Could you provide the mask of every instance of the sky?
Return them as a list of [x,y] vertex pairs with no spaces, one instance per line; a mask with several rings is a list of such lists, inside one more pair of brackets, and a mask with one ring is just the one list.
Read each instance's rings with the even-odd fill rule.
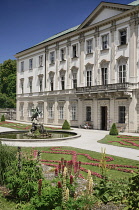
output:
[[[11,59],[15,59],[14,55],[19,52],[33,46],[46,39],[60,32],[78,25],[82,23],[90,14],[100,3],[100,0],[0,0],[0,63],[2,63],[6,60]],[[131,3],[134,0],[105,0],[108,2],[127,4]]]

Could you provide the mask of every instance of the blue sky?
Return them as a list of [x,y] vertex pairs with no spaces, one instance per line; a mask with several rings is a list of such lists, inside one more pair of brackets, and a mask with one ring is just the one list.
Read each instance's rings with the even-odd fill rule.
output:
[[[44,40],[49,37],[62,31],[75,26],[81,24],[88,15],[98,6],[101,1],[99,0],[1,0],[0,5],[0,63],[3,63],[4,60],[15,59],[14,56],[16,53],[28,48]],[[121,0],[105,0],[108,2],[121,3]],[[133,1],[131,0],[122,0],[122,4],[127,4]]]

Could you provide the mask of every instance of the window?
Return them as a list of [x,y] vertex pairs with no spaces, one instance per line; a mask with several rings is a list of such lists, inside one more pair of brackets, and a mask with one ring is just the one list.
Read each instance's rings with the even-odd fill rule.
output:
[[43,65],[43,55],[39,56],[39,67],[42,67]]
[[54,77],[52,75],[50,78],[50,91],[53,91],[54,89]]
[[24,61],[22,61],[21,64],[21,72],[24,72]]
[[71,120],[76,120],[76,111],[77,113],[76,105],[75,104],[71,106]]
[[24,80],[22,78],[21,83],[21,94],[25,93],[24,92]]
[[39,77],[39,91],[41,92],[42,91],[42,87],[43,79],[42,77]]
[[65,49],[63,47],[60,52],[61,52],[61,61],[65,61]]
[[101,69],[102,75],[102,85],[107,85],[108,81],[107,68],[103,68]]
[[120,36],[120,45],[125,45],[126,43],[127,35],[127,31],[128,30],[124,29],[120,31],[119,30]]
[[29,59],[29,70],[32,70],[33,66],[33,59]]
[[61,89],[64,90],[65,88],[65,75],[61,75]]
[[77,73],[73,73],[73,88],[77,88]]
[[87,40],[86,44],[87,46],[85,47],[87,47],[86,51],[87,49],[87,54],[92,53],[92,38],[91,40]]
[[125,83],[126,81],[126,65],[120,65],[119,68],[119,83]]
[[91,121],[91,108],[92,107],[88,106],[86,108],[86,121]]
[[91,86],[92,84],[92,70],[91,69],[87,69],[87,73],[86,71],[87,77],[87,86]]
[[61,105],[59,107],[59,119],[64,119],[64,107],[65,106]]
[[73,51],[73,58],[76,58],[77,56],[77,45],[73,45],[72,47]]
[[32,92],[32,78],[29,78],[29,90],[31,94]]
[[55,60],[54,51],[52,52],[50,52],[50,64],[54,64],[55,62]]
[[53,104],[49,104],[48,109],[48,117],[49,119],[53,119],[54,117]]
[[119,123],[125,123],[125,106],[119,106]]
[[103,37],[102,35],[102,48],[103,50],[108,49],[108,35],[104,35]]

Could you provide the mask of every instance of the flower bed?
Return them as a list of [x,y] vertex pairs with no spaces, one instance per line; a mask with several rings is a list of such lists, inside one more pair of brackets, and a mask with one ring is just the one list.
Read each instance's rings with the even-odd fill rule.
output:
[[109,143],[115,142],[120,144],[123,145],[130,146],[134,146],[139,147],[139,144],[135,143],[135,141],[139,142],[139,137],[135,136],[135,137],[127,135],[120,135],[122,136],[117,136],[117,138],[121,138],[121,140],[119,141],[109,141]]
[[[76,173],[80,171],[88,172],[88,170],[82,166],[88,165],[98,167],[100,167],[100,164],[101,160],[99,159],[93,158],[88,154],[79,153],[73,150],[65,150],[59,147],[53,147],[52,146],[51,151],[40,151],[40,153],[57,154],[63,154],[70,155],[72,156],[72,160],[68,161],[64,160],[58,161],[60,160],[50,160],[40,159],[40,160],[42,163],[43,164],[57,168],[58,171],[63,170],[61,169],[65,167],[63,166],[69,165],[73,167],[74,171],[74,173]],[[124,172],[128,173],[132,173],[135,171],[132,169],[138,169],[139,167],[130,165],[112,164],[107,164],[109,161],[109,163],[113,161],[114,160],[112,157],[108,156],[105,157],[106,164],[106,168],[110,169],[111,170],[115,170]],[[86,157],[87,159],[93,161],[91,162],[85,162],[77,161],[78,157],[78,155],[81,155]],[[91,171],[91,174],[100,178],[102,178],[101,174]],[[36,158],[38,154],[38,150],[34,150],[34,157]],[[84,177],[80,174],[78,174],[78,176],[83,178]]]

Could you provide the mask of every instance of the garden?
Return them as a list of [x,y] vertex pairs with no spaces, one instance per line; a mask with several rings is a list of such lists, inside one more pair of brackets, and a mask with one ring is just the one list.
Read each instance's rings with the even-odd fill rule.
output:
[[[0,144],[0,210],[8,210],[9,208],[12,210],[18,209],[29,210],[70,210],[113,209],[125,209],[134,210],[139,209],[139,163],[138,161],[117,157],[118,156],[107,155],[104,149],[99,153],[86,150],[69,147],[47,147],[31,148],[11,147]],[[123,138],[129,142],[122,141],[124,142],[123,146],[138,147],[137,144],[136,137],[132,142],[132,137],[126,136],[112,135],[108,142],[111,143],[121,143]],[[13,124],[4,122],[1,126],[14,126],[15,129],[29,129],[27,125],[18,124],[18,123]],[[137,145],[130,144],[130,142],[134,143]]]

